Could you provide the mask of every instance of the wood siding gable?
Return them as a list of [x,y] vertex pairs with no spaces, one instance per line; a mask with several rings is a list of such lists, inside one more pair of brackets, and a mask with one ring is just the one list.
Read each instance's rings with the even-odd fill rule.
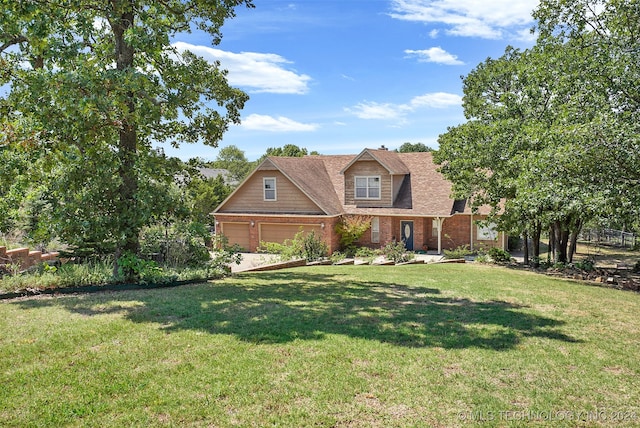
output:
[[[325,215],[326,213],[283,173],[277,167],[274,163],[267,158],[236,189],[213,213],[233,213],[280,214],[313,215]],[[275,178],[276,184],[276,200],[264,200],[264,178]]]

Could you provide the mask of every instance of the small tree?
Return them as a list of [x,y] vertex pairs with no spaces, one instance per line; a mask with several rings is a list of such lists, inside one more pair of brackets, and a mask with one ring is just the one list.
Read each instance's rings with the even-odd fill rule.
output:
[[360,239],[363,235],[371,226],[372,216],[356,215],[343,216],[341,221],[336,225],[335,230],[340,236],[340,243],[342,248],[348,252],[352,252],[356,249],[354,243]]

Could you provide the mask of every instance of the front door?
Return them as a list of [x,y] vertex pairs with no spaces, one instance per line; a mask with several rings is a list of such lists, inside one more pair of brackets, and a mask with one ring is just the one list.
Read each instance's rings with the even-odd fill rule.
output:
[[408,251],[413,251],[414,247],[413,226],[414,226],[413,221],[401,221],[400,225],[401,227],[401,239],[405,246]]

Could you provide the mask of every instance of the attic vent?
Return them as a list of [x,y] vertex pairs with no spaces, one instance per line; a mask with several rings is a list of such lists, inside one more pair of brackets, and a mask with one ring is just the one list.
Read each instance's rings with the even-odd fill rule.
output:
[[379,149],[380,150],[388,151],[387,150],[389,149],[384,146],[386,145],[381,145]]

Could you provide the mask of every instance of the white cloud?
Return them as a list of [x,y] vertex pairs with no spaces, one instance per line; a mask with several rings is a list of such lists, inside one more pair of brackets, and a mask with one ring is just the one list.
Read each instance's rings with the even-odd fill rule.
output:
[[445,108],[459,106],[462,104],[462,99],[459,95],[455,94],[441,92],[437,92],[414,97],[410,102],[410,106],[414,109],[421,107],[438,108]]
[[346,111],[361,119],[367,119],[390,120],[397,119],[404,123],[406,114],[416,111],[421,108],[432,108],[441,109],[458,106],[462,105],[462,99],[459,95],[441,92],[430,93],[415,97],[407,103],[403,104],[368,102],[361,102],[350,108],[345,108]]
[[540,0],[486,0],[482,1],[474,0],[392,0],[391,6],[392,10],[391,17],[402,20],[420,22],[427,24],[443,24],[448,27],[447,33],[451,35],[492,39],[500,39],[506,37],[519,37],[521,31],[533,25],[531,13],[537,6]]
[[251,114],[246,118],[242,120],[242,127],[251,130],[279,132],[305,132],[314,131],[319,128],[317,124],[304,124],[282,116],[276,118],[268,115]]
[[307,75],[298,73],[285,67],[292,63],[281,56],[276,54],[248,52],[235,53],[204,46],[199,46],[181,42],[177,42],[172,45],[180,52],[188,50],[211,62],[219,61],[222,68],[228,70],[228,79],[231,85],[246,88],[251,92],[290,94],[304,94],[308,92],[308,82],[312,79]]
[[416,56],[419,62],[430,62],[443,64],[448,65],[460,65],[464,64],[462,61],[458,60],[457,56],[449,53],[444,50],[440,47],[434,47],[424,50],[407,50],[403,51],[408,55],[411,56]]
[[361,102],[350,108],[345,108],[345,111],[349,112],[362,119],[381,119],[385,120],[390,119],[395,119],[401,117],[403,113],[401,106],[396,104],[384,103],[384,104],[373,102]]

